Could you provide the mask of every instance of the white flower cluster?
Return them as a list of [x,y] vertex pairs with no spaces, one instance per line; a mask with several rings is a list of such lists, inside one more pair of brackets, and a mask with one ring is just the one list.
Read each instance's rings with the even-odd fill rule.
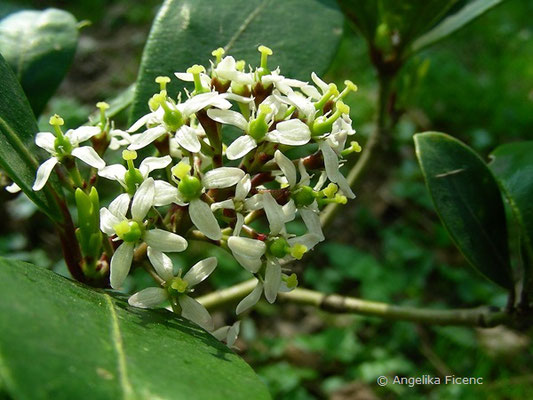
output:
[[[212,332],[214,328],[209,312],[189,294],[216,269],[217,260],[212,257],[198,262],[183,275],[181,270],[175,271],[171,260],[165,253],[187,250],[189,240],[203,240],[228,249],[242,267],[255,276],[258,286],[237,305],[236,313],[240,314],[254,305],[263,295],[272,304],[280,291],[289,291],[297,286],[297,278],[287,267],[292,260],[298,259],[324,239],[319,218],[320,210],[329,203],[344,203],[354,195],[340,169],[345,156],[361,149],[355,141],[346,148],[347,138],[355,133],[343,97],[357,88],[349,80],[341,93],[334,84],[327,84],[313,73],[312,84],[282,76],[279,69],[269,70],[267,60],[272,50],[260,45],[261,65],[255,69],[225,54],[221,48],[215,51],[209,74],[203,66],[196,65],[175,75],[179,79],[193,84],[195,89],[186,92],[186,100],[170,98],[167,91],[168,77],[157,77],[161,90],[149,100],[150,111],[125,131],[115,129],[105,116],[106,103],[99,103],[102,118],[99,126],[85,126],[65,133],[61,132],[62,119],[56,116],[50,119],[56,133],[40,132],[35,142],[52,156],[38,168],[34,190],[42,190],[56,164],[63,165],[73,187],[89,192],[98,182],[98,177],[117,182],[121,192],[108,206],[100,209],[99,226],[114,251],[109,255],[110,283],[113,288],[121,288],[135,258],[146,255],[159,286],[142,290],[130,297],[129,304],[139,307],[155,307],[169,300],[173,310]],[[232,344],[238,332],[237,325],[218,329],[215,334]],[[82,179],[73,156],[92,167],[93,176],[87,182]],[[300,217],[306,228],[299,236],[289,232],[286,224]],[[122,148],[123,163],[107,165],[103,157]],[[148,155],[136,167],[137,151]],[[91,139],[92,147],[79,144]]]

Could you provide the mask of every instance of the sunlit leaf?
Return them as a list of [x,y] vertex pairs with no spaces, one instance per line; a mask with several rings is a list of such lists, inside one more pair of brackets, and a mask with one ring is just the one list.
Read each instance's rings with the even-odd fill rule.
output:
[[446,134],[434,132],[427,132],[415,135],[416,152],[430,193],[437,211],[442,221],[456,245],[471,265],[492,281],[510,290],[514,287],[510,266],[506,223],[502,198],[496,181],[486,164],[474,151],[459,141]]
[[122,300],[106,292],[92,290],[57,275],[51,271],[28,264],[0,258],[0,347],[2,351],[0,378],[6,392],[14,399],[136,399],[140,400],[167,399],[269,399],[269,394],[264,385],[244,361],[202,329],[166,311],[154,311],[135,309]]
[[43,11],[26,10],[13,13],[0,21],[0,52],[14,71],[28,98],[35,115],[39,115],[50,98],[54,93],[63,79],[74,58],[78,37],[77,21],[70,13],[56,9],[47,9]]
[[166,0],[156,18],[144,51],[138,78],[132,113],[133,120],[148,112],[147,103],[152,94],[158,90],[158,85],[153,80],[159,75],[165,75],[173,78],[168,88],[170,96],[175,97],[182,88],[191,86],[177,81],[174,77],[174,72],[184,72],[192,64],[201,64],[209,68],[208,60],[213,58],[210,52],[219,47],[224,47],[227,53],[255,65],[259,64],[260,55],[256,48],[261,44],[270,47],[274,53],[269,59],[269,67],[281,66],[283,75],[308,81],[312,70],[319,74],[324,73],[336,51],[342,32],[343,18],[334,0],[237,0],[233,1],[189,0]]

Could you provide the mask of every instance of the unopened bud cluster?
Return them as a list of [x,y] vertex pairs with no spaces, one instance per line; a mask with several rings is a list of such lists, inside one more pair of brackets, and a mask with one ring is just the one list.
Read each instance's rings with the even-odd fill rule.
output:
[[[214,330],[212,319],[206,309],[192,296],[195,288],[215,270],[218,261],[213,257],[204,259],[185,271],[174,266],[167,253],[186,251],[189,240],[202,240],[229,250],[241,266],[255,276],[258,286],[238,304],[236,312],[240,314],[251,307],[263,296],[272,304],[280,291],[290,291],[298,285],[297,276],[288,269],[289,262],[301,258],[324,239],[319,216],[321,209],[332,203],[344,204],[354,195],[340,169],[346,156],[362,150],[356,142],[347,143],[347,138],[355,133],[344,97],[358,88],[347,80],[342,91],[312,73],[310,83],[284,77],[278,68],[272,70],[269,64],[270,49],[260,45],[260,65],[255,68],[224,54],[224,49],[213,50],[214,59],[208,69],[198,64],[174,75],[177,79],[188,82],[189,88],[177,98],[170,97],[167,90],[173,83],[170,77],[160,76],[155,79],[160,89],[148,101],[149,111],[126,130],[118,130],[106,115],[107,103],[98,103],[99,121],[93,125],[62,132],[63,119],[56,115],[49,120],[54,132],[38,132],[35,142],[52,156],[38,168],[34,190],[42,190],[55,168],[61,183],[75,192],[78,209],[78,236],[87,274],[109,274],[112,288],[120,288],[134,263],[146,263],[158,286],[142,290],[130,297],[130,304],[139,307],[155,307],[168,301],[173,309],[233,345],[239,325]],[[101,178],[116,182],[117,195],[109,205],[100,209],[97,186]],[[289,232],[288,223],[302,220],[305,231],[299,235]],[[91,167],[83,170],[85,178],[78,168],[79,161]],[[121,159],[122,163],[110,164],[105,161]]]

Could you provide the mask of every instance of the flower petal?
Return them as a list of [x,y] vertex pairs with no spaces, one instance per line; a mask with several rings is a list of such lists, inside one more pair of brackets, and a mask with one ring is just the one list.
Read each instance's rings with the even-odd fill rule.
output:
[[276,235],[280,233],[284,226],[285,215],[284,215],[282,207],[279,205],[269,192],[265,192],[263,195],[263,204],[266,215],[269,222],[270,230],[270,234]]
[[165,128],[161,126],[159,126],[152,128],[148,129],[144,132],[135,138],[131,145],[127,146],[129,150],[138,150],[147,146],[157,139],[163,135],[167,133]]
[[86,146],[82,147],[74,148],[71,153],[73,156],[79,159],[94,168],[101,169],[105,167],[105,162],[92,147]]
[[166,289],[154,287],[149,287],[138,292],[133,295],[128,299],[128,303],[132,306],[140,308],[153,308],[158,305],[165,301],[168,297]]
[[241,266],[247,270],[252,273],[257,273],[261,267],[262,265],[262,260],[258,258],[247,257],[242,255],[242,254],[233,253],[233,255],[236,260]]
[[189,287],[193,287],[198,284],[204,280],[213,272],[217,265],[217,261],[216,257],[210,257],[196,263],[182,278],[188,283]]
[[265,254],[266,249],[266,245],[263,241],[255,239],[239,237],[235,236],[231,236],[228,240],[228,246],[234,254],[238,254],[247,257],[256,258],[258,259]]
[[200,151],[201,147],[198,137],[196,133],[195,129],[192,128],[186,125],[184,125],[176,132],[175,137],[180,146],[190,152],[196,153]]
[[35,141],[36,145],[47,151],[47,152],[51,154],[55,154],[56,152],[55,148],[54,146],[56,137],[51,133],[49,132],[39,132],[36,134]]
[[230,199],[219,202],[216,202],[211,204],[210,207],[213,212],[219,209],[231,209],[233,210],[235,208],[233,200]]
[[321,241],[325,239],[322,229],[319,215],[313,211],[305,209],[300,209],[300,214],[306,226],[309,233],[317,236]]
[[126,131],[130,133],[135,132],[138,130],[147,123],[150,118],[154,115],[154,113],[150,113],[140,117],[135,123],[134,121],[133,125]]
[[124,281],[128,274],[130,270],[133,257],[134,249],[134,243],[123,242],[117,249],[113,255],[111,260],[110,269],[110,283],[112,288],[116,289],[120,287]]
[[19,192],[22,190],[19,185],[17,185],[14,181],[13,183],[5,187],[5,190],[10,193],[14,194]]
[[125,219],[126,214],[128,210],[130,202],[130,195],[124,192],[111,202],[109,206],[109,211],[116,217],[120,219]]
[[230,110],[226,110],[210,109],[206,111],[210,118],[215,121],[224,124],[229,124],[237,127],[244,131],[248,128],[248,122],[241,113]]
[[242,228],[244,224],[244,216],[240,213],[238,213],[236,214],[237,220],[235,224],[233,235],[235,236],[239,236]]
[[213,321],[210,314],[204,306],[196,300],[188,296],[183,294],[183,295],[178,296],[178,302],[182,309],[182,316],[187,319],[195,323],[201,327],[208,331],[212,331],[214,327]]
[[209,171],[203,176],[202,181],[204,187],[208,189],[221,188],[227,188],[232,186],[238,183],[243,177],[245,173],[242,169],[233,167],[221,167]]
[[155,189],[154,206],[164,206],[172,203],[176,201],[178,197],[178,190],[176,187],[165,181],[159,180],[155,180]]
[[339,163],[337,154],[334,151],[327,143],[323,141],[319,143],[319,147],[323,155],[326,172],[329,179],[333,182],[338,184],[340,188],[343,192],[348,198],[355,198],[355,195],[349,186],[347,180],[342,174],[339,169]]
[[114,227],[122,221],[118,218],[105,207],[100,209],[100,229],[109,236],[115,235]]
[[154,203],[155,191],[155,184],[153,178],[147,178],[138,188],[133,198],[131,209],[131,213],[134,220],[141,221],[145,218],[148,212]]
[[280,151],[276,150],[274,157],[276,162],[287,179],[290,187],[294,187],[297,182],[296,169],[292,161],[287,157]]
[[308,126],[300,120],[297,119],[293,119],[288,121],[284,121],[277,124],[275,130],[267,133],[266,137],[268,141],[294,146],[302,145],[308,143],[311,137],[311,133]]
[[311,77],[316,86],[318,86],[324,94],[326,92],[329,90],[329,85],[321,79],[313,72],[312,71]]
[[270,259],[267,261],[265,273],[265,282],[264,287],[265,297],[269,303],[274,303],[277,297],[278,292],[281,284],[281,267],[278,261]]
[[152,265],[158,274],[163,280],[168,281],[174,279],[173,266],[171,259],[162,252],[151,247],[148,247],[147,252],[148,257]]
[[179,235],[164,230],[158,229],[152,229],[146,231],[143,236],[143,240],[145,241],[147,245],[153,248],[162,252],[179,252],[183,251],[187,248],[188,244],[186,240]]
[[226,150],[226,155],[229,160],[235,160],[240,158],[246,155],[252,150],[258,146],[256,142],[251,136],[245,135],[241,136],[231,143]]
[[255,305],[259,300],[263,291],[263,284],[258,281],[256,286],[251,293],[244,298],[237,306],[236,310],[236,314],[238,315],[249,309]]
[[235,197],[236,200],[243,201],[251,190],[251,182],[250,175],[246,174],[237,184],[236,188]]
[[222,233],[217,221],[215,217],[208,204],[199,199],[193,199],[189,204],[189,213],[191,220],[196,227],[205,235],[209,238],[213,240],[220,240],[222,237]]
[[236,321],[230,328],[227,334],[226,341],[227,346],[231,348],[232,347],[234,346],[235,342],[238,337],[240,329],[240,321]]
[[139,170],[145,179],[153,170],[166,168],[172,161],[171,157],[167,155],[163,157],[148,157],[143,160],[139,166]]
[[101,133],[100,127],[96,126],[82,126],[74,130],[70,130],[64,135],[70,138],[73,144],[78,144],[87,140],[96,135]]
[[127,170],[123,165],[119,164],[113,164],[103,168],[98,171],[98,175],[106,179],[118,181],[121,185],[125,186],[124,178]]
[[52,157],[41,164],[37,171],[36,175],[36,179],[34,184],[32,188],[34,191],[38,191],[42,189],[46,183],[49,178],[51,173],[58,161],[57,157]]

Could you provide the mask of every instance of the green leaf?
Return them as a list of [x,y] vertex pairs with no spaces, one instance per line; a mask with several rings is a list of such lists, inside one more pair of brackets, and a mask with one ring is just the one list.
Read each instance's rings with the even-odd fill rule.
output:
[[471,149],[461,142],[446,134],[434,132],[415,134],[416,153],[429,191],[439,216],[454,242],[470,264],[489,279],[507,289],[512,290],[513,282],[510,266],[506,222],[502,198],[496,180],[482,159]]
[[42,191],[34,192],[32,188],[36,173],[37,163],[33,155],[39,153],[34,143],[34,136],[38,130],[36,122],[27,100],[14,74],[1,55],[0,57],[0,114],[0,166],[14,182],[18,184],[27,196],[44,212],[52,219],[57,222],[62,220],[62,216],[52,192],[47,185]]
[[338,0],[343,11],[347,17],[363,35],[371,47],[378,48],[385,53],[391,53],[398,56],[415,40],[439,21],[458,0],[405,0],[401,1],[395,0]]
[[448,17],[441,22],[427,33],[419,37],[412,45],[412,51],[415,52],[419,51],[423,48],[433,44],[452,34],[483,14],[504,1],[505,0],[474,0],[466,5],[456,13]]
[[39,115],[63,79],[74,58],[78,37],[77,21],[70,13],[56,9],[47,9],[43,11],[26,10],[11,14],[0,22],[0,52],[14,71],[29,100],[35,115]]
[[107,292],[92,290],[57,275],[51,271],[28,264],[0,258],[0,375],[10,396],[19,399],[133,399],[137,400],[168,399],[269,399],[266,388],[246,363],[226,347],[200,328],[164,310],[154,311],[135,309]]
[[319,74],[324,73],[336,51],[342,33],[343,17],[333,0],[241,0],[227,1],[197,0],[166,0],[156,18],[143,54],[131,117],[132,121],[149,112],[147,104],[150,97],[158,90],[158,85],[153,80],[159,75],[171,76],[173,80],[168,87],[169,95],[174,98],[182,88],[191,86],[175,79],[174,72],[184,72],[192,64],[201,64],[208,67],[212,51],[219,47],[225,48],[226,53],[255,65],[259,64],[260,54],[257,50],[258,45],[263,44],[271,48],[274,53],[269,59],[269,66],[275,67],[279,65],[284,76],[298,79],[309,80],[312,70]]
[[[511,143],[500,146],[493,151],[490,156],[492,160],[489,166],[499,182],[503,192],[509,203],[514,215],[520,226],[522,231],[522,243],[524,251],[524,260],[533,260],[533,141],[524,141]],[[533,280],[533,270],[528,269],[524,271],[526,280]]]

